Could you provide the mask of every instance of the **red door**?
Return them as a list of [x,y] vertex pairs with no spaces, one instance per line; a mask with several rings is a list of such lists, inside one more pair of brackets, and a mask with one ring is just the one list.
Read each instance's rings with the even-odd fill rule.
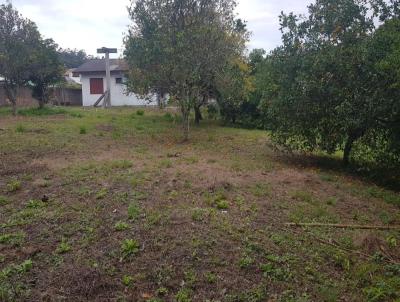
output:
[[95,95],[102,95],[104,92],[103,78],[90,78],[90,94]]

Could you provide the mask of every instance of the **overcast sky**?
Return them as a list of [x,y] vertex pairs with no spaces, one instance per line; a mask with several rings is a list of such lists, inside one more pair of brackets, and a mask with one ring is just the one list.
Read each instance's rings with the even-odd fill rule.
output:
[[[83,49],[90,54],[95,54],[97,48],[102,46],[115,47],[122,50],[122,38],[129,22],[127,7],[131,1],[127,0],[12,0],[13,5],[26,17],[35,22],[43,35],[47,38],[53,38],[61,47]],[[237,12],[240,17],[248,21],[248,27],[253,34],[248,48],[263,48],[271,50],[280,44],[280,37],[278,17],[281,11],[305,14],[307,6],[312,0],[240,0]],[[0,3],[6,1],[0,0]]]

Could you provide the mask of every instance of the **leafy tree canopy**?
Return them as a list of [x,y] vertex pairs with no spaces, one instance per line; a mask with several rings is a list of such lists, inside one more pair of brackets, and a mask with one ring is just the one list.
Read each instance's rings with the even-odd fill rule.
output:
[[172,101],[177,103],[182,113],[184,123],[184,138],[188,139],[189,129],[189,115],[191,110],[197,102],[201,100],[215,88],[216,75],[223,70],[235,58],[243,55],[247,33],[244,23],[240,20],[236,20],[234,12],[236,5],[234,0],[140,0],[132,2],[129,12],[133,23],[125,40],[126,49],[125,55],[130,67],[130,79],[127,87],[132,91],[146,95],[153,92],[168,92]]

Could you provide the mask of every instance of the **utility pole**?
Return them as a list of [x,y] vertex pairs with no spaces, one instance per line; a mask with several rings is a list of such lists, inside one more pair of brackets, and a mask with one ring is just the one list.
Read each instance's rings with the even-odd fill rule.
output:
[[117,49],[115,48],[109,48],[103,47],[99,49],[97,49],[97,53],[100,54],[105,54],[105,58],[106,76],[106,95],[103,102],[103,108],[111,107],[111,81],[110,60],[110,53],[117,53]]

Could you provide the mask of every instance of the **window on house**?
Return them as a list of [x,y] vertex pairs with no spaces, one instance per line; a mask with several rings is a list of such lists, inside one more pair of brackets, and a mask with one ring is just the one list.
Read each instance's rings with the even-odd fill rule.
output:
[[100,95],[104,93],[104,89],[103,78],[90,78],[90,94],[94,95],[98,94],[96,95],[100,94]]
[[123,78],[116,78],[116,84],[123,84]]

